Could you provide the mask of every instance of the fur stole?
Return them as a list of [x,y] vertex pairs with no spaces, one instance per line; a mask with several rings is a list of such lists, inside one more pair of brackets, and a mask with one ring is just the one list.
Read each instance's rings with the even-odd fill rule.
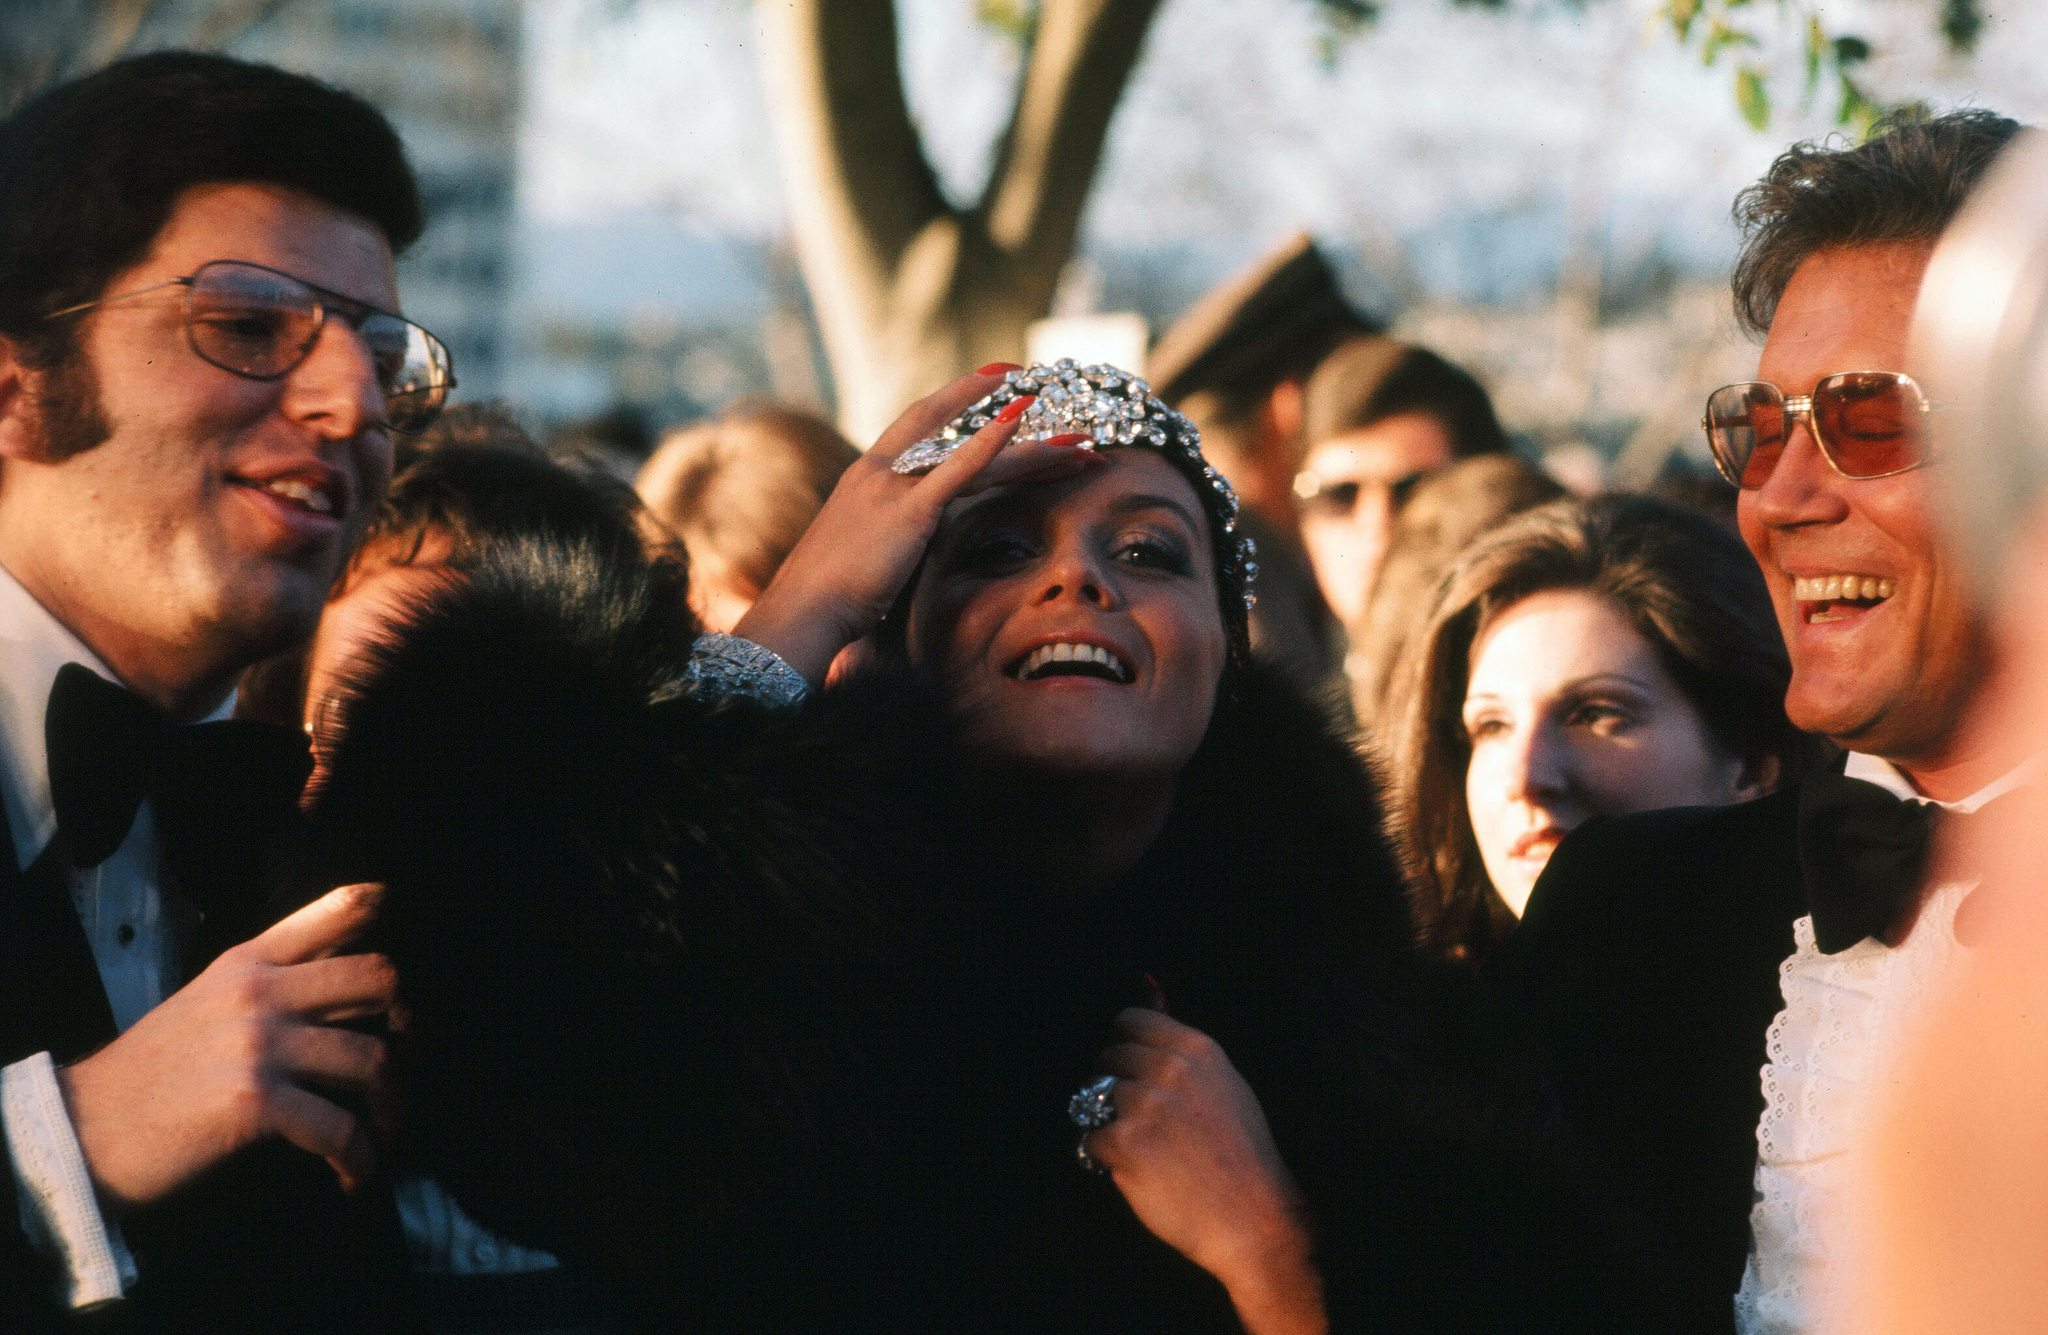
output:
[[[1063,1097],[1086,1078],[1116,1010],[1161,987],[1175,1016],[1215,1033],[1258,1089],[1304,1178],[1366,1123],[1395,1125],[1399,1071],[1419,1044],[1408,915],[1371,780],[1350,745],[1280,684],[1255,671],[1232,687],[1187,773],[1168,830],[1123,885],[1087,904],[1047,900],[1015,832],[975,792],[936,703],[913,682],[876,676],[787,711],[673,693],[680,650],[629,587],[539,549],[497,558],[416,606],[404,633],[374,652],[343,711],[344,737],[324,771],[312,818],[326,860],[388,884],[379,943],[397,962],[409,1011],[407,1151],[486,1225],[617,1283],[650,1319],[713,1329],[904,1329],[909,1315],[981,1314],[968,1324],[1034,1329],[1108,1305],[1156,1312],[1141,1328],[1202,1329],[1216,1318],[1206,1278],[1144,1235],[1109,1184],[1076,1171]],[[1187,1303],[1153,1303],[1152,1284],[1187,1287]],[[1099,1224],[1124,1240],[1106,1247],[1087,1235]],[[1117,1272],[1123,1246],[1145,1278]]]

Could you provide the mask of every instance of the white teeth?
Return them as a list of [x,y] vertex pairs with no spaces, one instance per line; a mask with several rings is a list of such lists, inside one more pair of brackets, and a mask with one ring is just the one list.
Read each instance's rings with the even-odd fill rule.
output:
[[264,489],[294,501],[313,511],[323,514],[332,513],[332,503],[325,491],[295,479],[277,479],[263,484]]
[[1806,602],[1820,602],[1840,600],[1861,601],[1880,601],[1894,595],[1897,586],[1892,579],[1849,574],[1818,577],[1797,577],[1794,582],[1795,600]]
[[1128,680],[1129,674],[1118,657],[1103,647],[1069,642],[1041,646],[1030,654],[1016,670],[1016,676],[1028,680],[1049,663],[1066,662],[1091,662],[1103,665],[1120,680]]

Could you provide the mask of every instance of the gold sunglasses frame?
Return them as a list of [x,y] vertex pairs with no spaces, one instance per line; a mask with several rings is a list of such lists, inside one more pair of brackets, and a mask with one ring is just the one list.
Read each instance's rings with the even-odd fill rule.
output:
[[[1928,453],[1925,457],[1905,467],[1880,473],[1860,475],[1849,473],[1835,457],[1833,448],[1828,442],[1813,411],[1814,399],[1829,381],[1858,375],[1883,376],[1911,388],[1919,400],[1919,411],[1923,414],[1933,413],[1938,406],[1912,377],[1902,372],[1860,370],[1831,373],[1818,380],[1813,391],[1804,395],[1788,396],[1774,382],[1756,381],[1734,382],[1718,387],[1708,395],[1708,404],[1726,390],[1765,386],[1778,393],[1787,419],[1785,435],[1788,443],[1792,426],[1803,418],[1821,455],[1835,473],[1846,480],[1875,480],[1917,470],[1933,462],[1937,454],[1930,432]],[[1719,453],[1714,450],[1711,411],[1703,414],[1700,424],[1708,439],[1710,455],[1722,476],[1740,490],[1757,490],[1761,487],[1744,487],[1738,478],[1730,477]]]

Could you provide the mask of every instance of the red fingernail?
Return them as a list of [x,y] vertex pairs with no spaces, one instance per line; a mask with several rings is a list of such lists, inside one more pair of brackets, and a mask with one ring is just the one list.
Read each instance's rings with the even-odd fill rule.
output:
[[1042,443],[1050,446],[1061,447],[1076,447],[1093,441],[1093,436],[1083,433],[1064,433],[1045,438]]
[[1004,423],[1016,420],[1035,402],[1035,396],[1026,395],[1012,400],[996,414],[995,422]]
[[1004,374],[1011,371],[1023,369],[1020,365],[1006,362],[994,362],[980,368],[974,374],[981,375],[987,375]]
[[1143,975],[1147,990],[1150,1007],[1161,1014],[1170,1014],[1165,994],[1160,984],[1150,972]]

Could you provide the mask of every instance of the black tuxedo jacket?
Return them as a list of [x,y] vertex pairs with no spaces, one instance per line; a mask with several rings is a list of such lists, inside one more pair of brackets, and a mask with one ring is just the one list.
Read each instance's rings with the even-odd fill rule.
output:
[[[1588,1253],[1626,1272],[1581,1276],[1571,1289],[1631,1306],[1658,1331],[1728,1331],[1748,1248],[1766,1030],[1782,1006],[1777,967],[1793,950],[1792,924],[1808,910],[1796,845],[1797,788],[1733,807],[1674,809],[1587,821],[1560,844],[1534,890],[1522,922],[1489,968],[1484,987],[1497,1022],[1515,1037],[1549,1089],[1565,1146],[1609,1216],[1618,1245]],[[1614,1328],[1590,1314],[1586,1329]]]
[[[403,1247],[389,1191],[368,1190],[354,1200],[342,1195],[327,1164],[278,1141],[238,1154],[176,1196],[120,1220],[141,1277],[123,1300],[82,1315],[63,1312],[54,1299],[55,1274],[21,1232],[14,1174],[0,1171],[0,1331],[23,1332],[67,1330],[166,1331],[382,1331],[408,1328],[412,1306]],[[60,1065],[79,1059],[116,1037],[115,1024],[87,937],[63,881],[42,864],[20,872],[5,821],[0,818],[0,1065],[47,1050]],[[223,800],[238,817],[214,863],[207,912],[188,951],[188,971],[194,976],[222,950],[261,931],[274,917],[269,890],[272,869],[297,832],[295,792],[241,792]]]

